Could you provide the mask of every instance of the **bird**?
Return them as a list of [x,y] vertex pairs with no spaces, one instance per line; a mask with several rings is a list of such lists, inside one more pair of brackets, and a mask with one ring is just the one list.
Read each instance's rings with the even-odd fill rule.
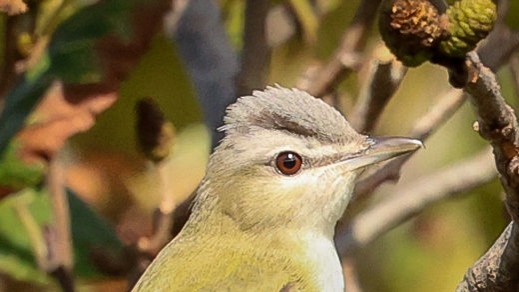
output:
[[222,131],[226,134],[210,157],[205,176],[197,189],[190,217],[179,234],[160,251],[133,288],[133,292],[144,291],[344,291],[344,279],[339,257],[334,244],[334,228],[351,199],[356,179],[367,166],[416,150],[423,145],[419,140],[401,137],[376,138],[358,133],[353,129],[341,113],[321,100],[301,90],[284,88],[278,85],[239,98],[227,108]]

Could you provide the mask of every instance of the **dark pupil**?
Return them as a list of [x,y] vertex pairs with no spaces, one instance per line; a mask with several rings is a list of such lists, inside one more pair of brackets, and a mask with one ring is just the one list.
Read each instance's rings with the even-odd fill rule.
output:
[[291,169],[295,167],[297,163],[296,158],[294,154],[289,153],[286,157],[283,162],[284,167],[288,168],[286,169]]

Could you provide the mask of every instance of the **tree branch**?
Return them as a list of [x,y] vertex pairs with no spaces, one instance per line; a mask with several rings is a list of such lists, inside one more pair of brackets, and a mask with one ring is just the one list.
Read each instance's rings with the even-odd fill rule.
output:
[[318,97],[322,97],[332,92],[336,85],[349,73],[359,66],[359,51],[364,47],[368,32],[374,19],[375,19],[381,0],[362,0],[358,8],[351,24],[343,35],[341,44],[333,54],[330,61],[323,67],[313,73],[304,76],[309,80],[300,80],[298,83],[300,88],[308,92],[312,95]]
[[211,132],[213,150],[223,136],[223,132],[216,131],[223,123],[223,119],[226,107],[236,100],[237,74],[240,66],[237,55],[234,51],[228,38],[222,18],[220,6],[215,0],[174,0],[174,11],[169,15],[166,25],[166,29],[173,39],[185,68],[193,82],[194,88],[203,113],[205,123]]
[[244,36],[243,37],[244,44],[243,48],[241,70],[238,76],[237,90],[238,96],[248,95],[254,90],[263,89],[266,84],[266,80],[269,68],[271,51],[268,44],[266,29],[266,19],[270,6],[270,1],[264,0],[246,0]]
[[71,292],[75,291],[74,280],[72,272],[73,261],[72,254],[72,240],[71,236],[69,211],[67,197],[64,186],[64,169],[56,156],[50,163],[47,183],[49,191],[53,221],[50,226],[46,226],[42,229],[32,215],[25,204],[21,202],[15,205],[15,209],[22,223],[28,234],[30,241],[38,267],[56,279],[63,292]]
[[497,7],[498,17],[493,29],[485,40],[485,44],[478,50],[482,63],[489,67],[495,72],[504,64],[508,62],[512,54],[516,51],[519,44],[519,31],[512,30],[506,23],[505,19],[510,10],[510,0],[500,0]]
[[45,269],[45,265],[47,260],[48,250],[41,228],[39,224],[35,219],[29,209],[26,203],[27,202],[19,201],[14,205],[14,209],[18,217],[21,222],[27,233],[36,262],[39,268]]
[[519,274],[516,267],[519,266],[519,229],[516,222],[511,222],[494,244],[466,273],[463,280],[456,289],[457,292],[476,291],[518,291],[519,287]]
[[463,280],[458,286],[457,291],[516,291],[519,287],[519,234],[517,227],[519,215],[519,129],[514,111],[504,100],[495,76],[490,69],[484,66],[476,53],[468,53],[468,67],[470,74],[470,79],[465,89],[470,95],[470,99],[478,116],[477,129],[482,137],[492,145],[496,165],[500,175],[500,180],[506,194],[506,206],[513,221],[489,251],[468,270]]
[[512,85],[515,91],[516,98],[519,97],[519,56],[517,55],[512,55],[509,64],[509,69],[513,80]]
[[22,16],[11,16],[6,18],[5,23],[5,30],[3,38],[4,47],[0,71],[0,113],[3,107],[2,104],[4,101],[5,95],[8,90],[16,81],[19,77],[15,69],[16,62],[20,60],[21,56],[17,52],[16,44],[17,42],[16,26]]
[[396,190],[393,195],[370,209],[356,216],[349,225],[337,231],[336,245],[341,257],[350,254],[357,248],[364,246],[388,231],[399,225],[432,204],[450,197],[459,193],[467,191],[479,186],[495,178],[496,173],[490,150],[486,149],[473,157],[417,179],[408,185]]
[[65,177],[64,170],[59,158],[55,156],[51,161],[49,167],[48,181],[47,181],[51,203],[53,218],[53,224],[50,226],[46,235],[48,250],[48,259],[47,272],[56,278],[64,291],[74,291],[74,281],[72,273],[73,263],[72,240],[70,222],[69,206],[65,189]]
[[[452,116],[461,106],[464,102],[466,98],[462,91],[457,89],[451,89],[445,93],[433,107],[415,123],[415,125],[408,135],[415,138],[422,140],[426,139]],[[381,184],[389,180],[397,181],[400,176],[400,170],[403,165],[412,155],[412,154],[399,157],[390,161],[374,172],[357,183],[355,189],[355,197],[360,198],[371,192]]]
[[371,60],[369,68],[369,75],[364,86],[361,90],[360,95],[351,115],[350,116],[350,122],[355,129],[359,132],[371,132],[376,125],[381,114],[389,101],[399,87],[408,69],[399,62],[394,59],[386,49],[380,48],[375,53],[376,56]]
[[138,245],[139,251],[150,255],[154,257],[171,239],[171,227],[172,229],[174,219],[173,212],[176,208],[177,203],[176,203],[171,186],[169,182],[170,181],[169,174],[164,164],[160,162],[157,166],[160,177],[162,199],[159,207],[155,211],[153,220],[154,226],[153,235],[150,237],[144,237],[139,240]]
[[345,291],[352,292],[362,292],[363,290],[360,283],[357,271],[357,265],[354,258],[345,258],[343,259],[342,260],[342,265],[344,276],[344,278],[348,280],[346,281],[345,282]]
[[507,104],[501,92],[495,76],[490,69],[486,67],[481,63],[477,54],[473,52],[468,55],[469,70],[471,78],[465,89],[471,96],[470,100],[473,105],[478,117],[477,124],[477,129],[482,137],[491,143],[493,148],[498,171],[501,175],[501,182],[506,193],[506,202],[508,210],[514,221],[519,222],[519,132],[519,128],[515,114],[512,108]]

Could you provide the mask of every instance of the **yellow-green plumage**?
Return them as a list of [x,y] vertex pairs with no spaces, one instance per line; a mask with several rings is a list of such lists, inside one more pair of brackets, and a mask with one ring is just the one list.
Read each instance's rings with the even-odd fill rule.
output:
[[[264,239],[256,241],[254,237],[244,238],[236,238],[236,233],[230,233],[225,235],[218,235],[218,240],[214,240],[213,235],[206,235],[202,238],[192,239],[188,237],[172,243],[172,248],[165,248],[154,264],[147,272],[148,281],[139,283],[135,291],[279,291],[286,287],[294,289],[289,291],[320,291],[303,279],[311,279],[312,276],[309,263],[305,263],[303,258],[292,258],[286,255],[299,254],[296,243],[280,242],[274,239],[270,245],[265,245]],[[290,250],[285,249],[290,246]]]
[[[380,143],[354,131],[341,114],[323,102],[301,91],[270,87],[264,92],[256,91],[253,96],[242,97],[228,109],[224,128],[226,136],[211,156],[205,177],[198,190],[191,216],[178,236],[161,251],[142,276],[133,291],[339,291],[344,289],[343,273],[333,240],[335,225],[349,202],[355,179],[365,166],[416,149],[421,144],[415,140],[399,138]],[[298,154],[302,161],[297,172],[289,175],[282,173],[276,163],[279,154],[287,151]]]
[[[225,210],[230,206],[221,206],[226,200],[217,201],[211,194],[219,184],[213,184],[211,188],[206,180],[200,187],[198,199],[204,201],[203,208],[195,206],[196,213],[177,237],[161,251],[140,282],[136,286],[134,291],[282,291],[321,291],[316,285],[317,281],[316,276],[320,272],[313,256],[306,256],[313,237],[321,237],[330,244],[328,251],[330,257],[336,256],[331,240],[324,235],[302,232],[287,225],[287,229],[276,226],[252,226],[248,223],[244,225],[237,221],[232,215],[213,210]],[[321,246],[316,244],[315,254],[322,254]],[[237,178],[245,183],[248,178]],[[330,262],[331,266],[339,262]]]

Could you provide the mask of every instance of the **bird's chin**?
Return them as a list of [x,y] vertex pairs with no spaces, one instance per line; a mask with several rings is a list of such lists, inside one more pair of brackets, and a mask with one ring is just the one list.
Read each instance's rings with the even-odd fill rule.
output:
[[319,208],[318,213],[325,217],[325,221],[335,226],[336,222],[341,218],[352,197],[354,182],[358,175],[358,171],[350,171],[343,173],[337,171],[332,182],[328,182],[322,181],[321,184],[319,196],[321,196],[319,202],[316,202],[317,208]]

